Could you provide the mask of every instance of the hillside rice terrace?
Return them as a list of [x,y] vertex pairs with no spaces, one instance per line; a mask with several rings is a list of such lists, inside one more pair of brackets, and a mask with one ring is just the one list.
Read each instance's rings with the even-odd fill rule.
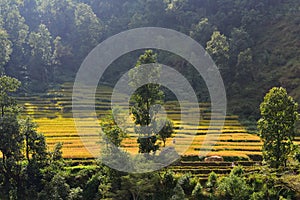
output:
[[[219,174],[228,174],[232,168],[232,162],[244,166],[245,171],[250,171],[255,170],[260,163],[262,154],[261,149],[263,144],[257,134],[249,133],[248,129],[239,123],[239,117],[234,115],[227,115],[221,134],[216,142],[211,152],[209,152],[208,156],[216,155],[224,157],[224,162],[210,162],[206,163],[201,161],[198,156],[200,151],[206,148],[202,144],[207,134],[210,120],[218,122],[219,118],[211,119],[210,107],[210,103],[199,103],[201,118],[198,126],[193,126],[181,124],[180,117],[180,109],[177,101],[168,101],[164,106],[169,118],[173,120],[177,143],[178,142],[184,143],[185,135],[181,130],[184,125],[186,130],[189,130],[191,134],[195,134],[193,141],[189,147],[182,155],[182,160],[170,167],[174,172],[181,173],[185,173],[190,172],[200,178],[206,179],[210,172],[214,171]],[[95,161],[92,155],[84,146],[75,126],[72,111],[72,93],[73,85],[69,83],[65,83],[60,89],[50,91],[45,95],[39,95],[27,97],[19,97],[18,101],[21,106],[24,102],[24,112],[31,116],[38,125],[38,131],[44,133],[49,149],[53,149],[54,145],[59,142],[63,142],[63,156],[72,167],[78,164],[87,165]],[[102,86],[98,88],[96,95],[96,109],[100,123],[101,118],[108,114],[111,108],[110,101],[112,89],[106,86]],[[122,142],[122,149],[133,154],[138,154],[137,136],[133,135],[129,135]],[[89,132],[97,128],[90,124],[88,119],[81,124],[81,130],[85,131],[86,136],[91,144],[96,143],[100,137],[90,136]],[[171,146],[174,138],[167,138],[166,146]],[[296,143],[300,143],[300,138],[296,138]],[[221,127],[214,127],[217,129]],[[213,135],[214,133],[208,133]]]

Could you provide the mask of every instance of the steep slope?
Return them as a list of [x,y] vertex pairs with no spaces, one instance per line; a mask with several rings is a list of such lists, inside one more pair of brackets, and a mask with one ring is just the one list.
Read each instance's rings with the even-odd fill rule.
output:
[[[274,22],[264,29],[264,34],[261,34],[257,41],[257,50],[258,48],[257,56],[261,58],[265,57],[265,63],[262,63],[262,66],[260,72],[263,78],[263,82],[270,80],[272,82],[274,81],[276,84],[285,87],[294,98],[300,103],[300,14],[298,13],[283,17],[278,20],[274,20]],[[267,83],[266,86],[270,86]]]
[[229,97],[230,101],[229,107],[236,113],[248,117],[252,115],[256,120],[259,116],[259,105],[263,98],[265,93],[274,86],[281,86],[286,88],[291,96],[299,103],[300,101],[300,13],[286,13],[288,14],[270,20],[266,20],[262,25],[259,25],[253,30],[252,35],[255,43],[252,48],[253,52],[253,62],[251,70],[254,80],[248,84],[244,86],[240,94]]

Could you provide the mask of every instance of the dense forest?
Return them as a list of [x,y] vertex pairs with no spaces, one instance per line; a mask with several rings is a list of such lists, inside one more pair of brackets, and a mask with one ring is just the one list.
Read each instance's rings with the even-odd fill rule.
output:
[[[296,102],[300,102],[300,0],[103,0],[0,0],[0,105],[1,109],[0,126],[0,199],[47,199],[51,200],[138,199],[193,199],[250,199],[254,200],[273,199],[300,199],[300,151],[294,140],[298,137],[296,128],[299,116],[299,109]],[[111,36],[123,31],[140,27],[160,27],[172,29],[188,35],[203,46],[213,59],[221,73],[227,93],[229,114],[239,115],[245,121],[257,121],[257,129],[254,134],[259,136],[263,145],[262,156],[245,160],[228,156],[224,162],[213,162],[211,166],[194,158],[181,159],[175,163],[177,171],[167,168],[155,172],[138,174],[122,172],[108,167],[96,160],[86,165],[69,164],[64,158],[62,150],[63,143],[57,143],[53,149],[49,150],[45,136],[37,131],[37,125],[23,113],[18,103],[18,97],[27,97],[38,94],[47,94],[47,91],[59,88],[66,82],[73,82],[77,72],[83,61],[93,48]],[[130,69],[144,63],[161,63],[173,67],[186,77],[195,91],[200,102],[209,102],[210,98],[204,81],[187,61],[172,53],[154,49],[137,51],[122,56],[113,62],[100,81],[100,85],[113,87],[120,77]],[[160,102],[164,93],[166,97],[165,101],[174,100],[167,90],[162,90],[157,86],[148,86],[139,89],[133,98],[134,103],[131,111],[137,125],[149,125],[149,107],[143,107],[148,99],[144,94],[154,96]],[[148,139],[141,138],[137,140],[140,153],[145,153],[155,157],[155,152],[166,145],[167,138],[171,138],[174,127],[170,119],[160,133]],[[116,125],[112,116],[108,115],[100,124],[110,141],[119,148],[126,135]],[[127,162],[134,162],[125,154],[121,154]],[[181,167],[189,164],[187,171],[180,172]],[[204,179],[194,174],[208,174]],[[150,104],[155,104],[156,99],[152,98]],[[137,157],[144,163],[143,157]]]
[[[295,99],[299,100],[299,31],[299,1],[295,0],[283,1],[246,1],[238,0],[234,1],[186,0],[116,1],[56,1],[16,0],[10,1],[2,0],[1,5],[1,55],[1,69],[8,75],[15,77],[22,82],[22,93],[42,92],[55,84],[73,80],[78,69],[86,55],[97,45],[102,41],[113,35],[125,30],[140,27],[150,26],[170,28],[189,35],[207,49],[220,69],[226,86],[232,112],[247,116],[252,115],[258,118],[258,106],[263,96],[272,86],[283,85]],[[208,96],[204,82],[198,77],[194,77],[194,71],[185,60],[159,52],[159,62],[173,67],[188,76],[201,101],[208,101]],[[103,82],[113,85],[120,75],[134,64],[138,57],[139,53],[133,53],[116,61],[104,78]]]

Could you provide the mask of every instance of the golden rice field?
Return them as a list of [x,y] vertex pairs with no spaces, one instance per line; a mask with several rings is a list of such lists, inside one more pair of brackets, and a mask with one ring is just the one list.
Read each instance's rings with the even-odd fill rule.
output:
[[[195,125],[183,124],[180,119],[180,108],[176,102],[167,102],[164,106],[168,115],[174,122],[176,143],[174,144],[174,138],[168,138],[166,145],[170,146],[174,145],[179,149],[191,140],[191,143],[182,154],[185,156],[193,155],[194,156],[199,155],[200,151],[204,150],[214,143],[214,146],[208,155],[231,156],[237,156],[247,159],[252,155],[261,155],[261,148],[262,144],[258,136],[248,133],[245,127],[240,124],[238,116],[227,116],[224,126],[221,130],[220,136],[216,135],[216,130],[220,129],[221,121],[217,118],[213,119],[215,126],[208,130],[211,116],[209,103],[199,103],[201,115],[199,125]],[[60,90],[52,90],[46,95],[40,96],[20,97],[18,100],[19,104],[24,106],[24,112],[32,117],[38,125],[38,131],[45,134],[49,149],[52,149],[55,144],[59,142],[63,142],[63,156],[66,158],[78,159],[83,158],[91,158],[94,156],[84,147],[81,136],[82,134],[86,145],[95,145],[100,138],[94,134],[89,134],[100,127],[95,127],[95,123],[87,119],[80,124],[80,134],[76,128],[72,112],[72,84],[63,84]],[[112,91],[109,87],[103,86],[97,90],[96,97],[97,101],[95,105],[98,117],[98,124],[104,115],[108,113],[111,108],[110,103],[110,99]],[[129,134],[128,138],[124,139],[122,146],[124,150],[133,154],[138,153],[138,149],[135,135]],[[205,138],[208,136],[215,139],[211,141],[205,141]]]

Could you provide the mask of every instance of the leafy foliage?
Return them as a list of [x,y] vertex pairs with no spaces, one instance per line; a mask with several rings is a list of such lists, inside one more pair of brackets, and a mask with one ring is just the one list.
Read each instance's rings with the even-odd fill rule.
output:
[[[271,1],[265,0],[258,2],[231,1],[185,0],[167,1],[161,0],[139,1],[128,0],[124,1],[102,1],[88,0],[82,1],[36,0],[14,1],[3,0],[1,4],[0,25],[0,43],[1,49],[0,63],[3,72],[22,81],[22,92],[43,92],[49,87],[73,79],[77,70],[85,57],[97,44],[112,35],[131,28],[150,26],[169,28],[180,31],[189,35],[206,48],[222,71],[225,83],[228,89],[228,97],[232,111],[247,115],[252,110],[251,114],[258,118],[258,106],[260,97],[266,89],[276,84],[281,77],[280,83],[292,91],[295,98],[299,98],[296,78],[290,78],[284,70],[291,72],[297,68],[298,62],[297,56],[298,49],[296,45],[299,39],[296,9],[300,6],[298,1]],[[174,61],[165,63],[181,71],[197,89],[199,99],[207,100],[207,94],[204,99],[201,88],[205,88],[205,84],[192,70],[187,62],[179,62]],[[119,73],[124,73],[136,58],[136,54],[132,53],[122,62],[113,63]],[[109,73],[102,82],[112,84],[120,77],[114,73]],[[240,99],[249,104],[252,109],[247,109],[234,103],[234,99]],[[164,55],[166,61],[171,57],[159,51],[157,56]],[[38,51],[43,52],[41,56],[37,56]],[[218,31],[222,37],[216,36]],[[269,76],[270,72],[277,76]],[[246,49],[251,48],[251,54]],[[267,31],[258,31],[265,28]]]
[[126,136],[126,135],[124,132],[118,125],[115,121],[112,113],[109,115],[105,117],[107,118],[103,118],[100,124],[103,132],[105,134],[105,138],[104,139],[116,146],[118,147],[120,146],[122,141]]
[[235,200],[244,199],[248,199],[249,195],[249,188],[244,178],[233,174],[230,174],[230,176],[226,177],[221,180],[217,189],[223,199],[231,199]]
[[[21,92],[25,95],[29,92],[42,92],[56,84],[72,79],[83,60],[90,50],[107,37],[129,28],[151,26],[170,28],[188,34],[205,47],[221,69],[228,92],[230,107],[235,112],[243,113],[248,117],[256,114],[258,102],[266,88],[280,84],[287,87],[289,93],[299,100],[299,50],[298,46],[299,36],[299,1],[263,0],[259,1],[205,0],[149,0],[145,1],[127,0],[87,0],[81,1],[39,0],[1,0],[0,5],[0,73],[14,76],[23,82]],[[1,109],[0,126],[0,149],[2,156],[0,163],[0,199],[130,199],[134,198],[149,199],[186,199],[201,198],[218,199],[296,199],[290,185],[274,175],[264,171],[251,176],[235,167],[229,176],[218,178],[216,174],[210,174],[207,184],[202,187],[200,183],[187,176],[179,177],[178,182],[172,173],[167,173],[160,177],[155,174],[138,175],[124,174],[98,166],[96,170],[88,173],[76,173],[66,172],[62,154],[62,144],[56,145],[53,152],[48,152],[44,136],[37,132],[35,124],[24,116],[20,121],[19,110],[13,95],[21,85],[18,80],[5,76],[0,76],[0,105]],[[284,90],[279,90],[269,95],[261,106],[262,118],[259,123],[260,133],[265,143],[264,158],[275,167],[286,162],[286,155],[290,153],[294,136],[294,123],[297,119],[296,105]],[[150,84],[137,90],[132,111],[136,125],[149,126],[151,121],[155,121],[155,111],[148,107],[162,102],[163,95],[158,85]],[[156,62],[158,57],[163,57],[166,63],[183,73],[197,89],[205,86],[187,63],[163,52],[158,52],[158,56],[148,50],[140,58],[136,65]],[[154,126],[147,140],[140,136],[141,152],[149,153],[158,149],[158,135],[153,134]],[[110,117],[105,127],[112,142],[120,145],[119,130]],[[124,62],[113,63],[119,73],[126,71],[138,54],[134,54]],[[171,135],[170,123],[159,134],[162,141]],[[110,72],[103,81],[110,84],[120,76]],[[132,71],[133,85],[137,84],[139,80]],[[121,158],[127,159],[127,154],[118,154]],[[200,100],[203,90],[197,92]],[[144,95],[148,92],[153,93],[149,96]],[[86,189],[83,185],[88,182]]]
[[188,198],[185,198],[185,194],[183,189],[182,188],[178,183],[174,189],[174,194],[171,199],[174,200],[185,200]]
[[287,161],[288,155],[292,152],[293,142],[295,135],[295,124],[298,119],[298,104],[289,96],[284,88],[279,88],[273,87],[266,95],[263,102],[260,107],[262,118],[258,121],[258,125],[259,133],[264,143],[263,147],[263,151],[264,159],[273,167],[277,168],[282,165],[285,166]]
[[[144,54],[140,56],[138,60],[134,69],[129,72],[130,81],[130,85],[135,89],[137,88],[136,92],[132,95],[132,100],[134,104],[131,108],[131,111],[134,117],[134,121],[137,126],[135,128],[136,132],[140,134],[140,137],[138,138],[139,148],[139,153],[150,153],[151,151],[155,152],[159,148],[157,144],[156,145],[157,137],[155,133],[155,123],[157,110],[152,108],[156,104],[161,103],[163,95],[163,93],[159,85],[153,84],[151,82],[159,78],[159,72],[157,68],[153,68],[149,71],[141,70],[141,66],[145,64],[157,63],[156,53],[155,55],[152,50],[147,50]],[[151,84],[141,84],[147,79]]]
[[[165,147],[166,142],[167,138],[171,137],[174,132],[173,124],[171,120],[168,119],[166,120],[161,121],[159,119],[157,123],[158,124],[157,126],[162,128],[158,131],[158,135],[159,137],[163,142],[163,147]],[[159,124],[159,123],[163,123],[164,124]]]
[[1,76],[0,79],[0,105],[2,117],[4,117],[6,111],[9,110],[16,108],[16,102],[14,98],[10,96],[10,93],[15,92],[16,92],[19,87],[20,87],[20,83],[17,79],[6,76]]
[[227,64],[229,57],[229,44],[227,40],[227,37],[219,32],[220,31],[214,31],[211,37],[210,41],[207,42],[207,46],[206,49],[208,53],[212,56],[219,67],[222,71],[227,65]]
[[204,197],[202,190],[203,188],[200,183],[197,183],[195,187],[192,192],[192,199],[203,199]]
[[12,45],[9,39],[8,40],[8,35],[6,31],[2,29],[0,29],[0,50],[1,48],[0,57],[0,63],[1,71],[3,71],[3,69],[4,65],[8,62],[10,58],[10,54],[12,53],[12,49],[11,47]]
[[[59,162],[58,159],[62,160],[62,157],[60,149],[56,149],[54,153],[47,152],[46,142],[44,136],[36,131],[36,126],[29,118],[23,119],[19,119],[19,109],[17,106],[15,98],[12,93],[16,92],[20,85],[20,82],[16,79],[6,76],[0,76],[0,87],[1,91],[0,95],[2,115],[0,117],[0,151],[2,154],[2,158],[0,164],[0,169],[2,176],[0,183],[3,188],[0,192],[1,197],[18,199],[29,196],[38,199],[38,194],[43,188],[43,178],[48,179],[52,179],[56,182],[53,178],[57,169],[61,170],[62,168],[57,167]],[[56,196],[53,196],[54,199],[60,197]],[[56,193],[52,195],[58,195]]]

